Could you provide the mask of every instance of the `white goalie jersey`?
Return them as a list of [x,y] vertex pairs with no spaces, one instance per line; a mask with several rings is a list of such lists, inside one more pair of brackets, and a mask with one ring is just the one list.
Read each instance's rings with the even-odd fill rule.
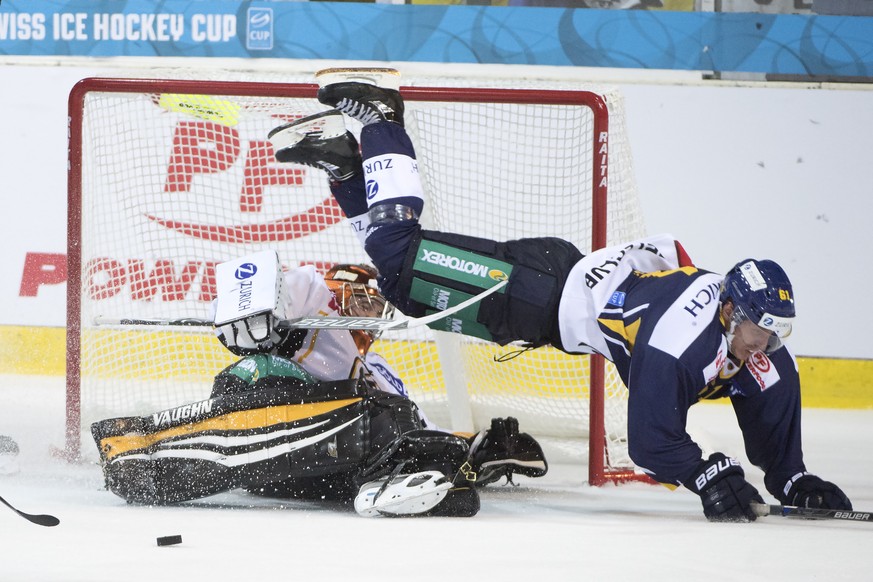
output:
[[[348,378],[355,373],[361,356],[357,346],[350,332],[346,330],[328,330],[308,329],[305,333],[301,346],[291,358],[319,380],[339,380]],[[286,291],[280,299],[285,304],[279,306],[286,319],[307,316],[337,316],[341,315],[335,296],[325,283],[323,277],[310,265],[295,268],[284,272],[284,286]]]

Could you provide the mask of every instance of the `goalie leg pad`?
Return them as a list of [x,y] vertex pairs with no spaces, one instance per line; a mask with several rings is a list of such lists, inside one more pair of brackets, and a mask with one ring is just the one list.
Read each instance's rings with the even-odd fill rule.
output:
[[232,470],[217,464],[193,459],[125,459],[103,467],[107,488],[130,503],[149,504],[166,504],[197,499],[231,489],[236,480]]
[[[367,429],[362,434],[360,444],[361,450],[379,452],[394,444],[401,434],[421,429],[421,421],[415,404],[407,398],[375,390],[368,398],[367,416],[363,421]],[[247,489],[252,493],[263,496],[302,499],[318,499],[338,501],[352,501],[360,483],[359,474],[361,469],[359,464],[352,471],[319,475],[314,477],[297,474],[283,481],[264,483]],[[377,453],[370,456],[376,457]]]
[[[347,493],[349,501],[360,484],[351,477],[358,475],[365,461],[394,441],[403,432],[416,427],[414,411],[405,398],[380,392],[371,394],[363,382],[342,381],[338,382],[294,385],[288,390],[273,388],[238,392],[147,416],[110,419],[94,423],[92,432],[100,452],[107,486],[113,492],[131,502],[162,504],[194,499],[238,487],[252,488],[296,478],[349,473]],[[252,386],[272,385],[281,379],[268,374]]]
[[353,482],[358,470],[334,473],[309,477],[303,476],[290,478],[282,481],[268,483],[246,488],[249,493],[259,496],[274,498],[338,502],[347,503],[354,499],[358,489]]

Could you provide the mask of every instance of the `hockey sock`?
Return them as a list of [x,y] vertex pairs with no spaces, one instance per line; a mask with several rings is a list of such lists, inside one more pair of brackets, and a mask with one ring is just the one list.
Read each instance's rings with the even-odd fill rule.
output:
[[409,207],[417,218],[423,210],[423,192],[413,145],[404,128],[396,123],[382,122],[369,125],[362,129],[361,142],[367,203],[370,208],[385,205]]
[[359,174],[347,180],[343,181],[329,180],[330,190],[346,217],[355,234],[363,246],[365,240],[367,228],[370,223],[363,175]]

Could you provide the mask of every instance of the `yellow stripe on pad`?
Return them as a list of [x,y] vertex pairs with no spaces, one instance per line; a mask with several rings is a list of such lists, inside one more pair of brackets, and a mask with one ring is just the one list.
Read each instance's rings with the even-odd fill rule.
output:
[[148,447],[158,442],[169,438],[208,431],[225,431],[255,429],[317,416],[360,402],[361,397],[341,400],[313,403],[274,406],[230,413],[206,420],[176,427],[145,435],[126,435],[101,439],[100,445],[108,461],[116,456],[130,451]]

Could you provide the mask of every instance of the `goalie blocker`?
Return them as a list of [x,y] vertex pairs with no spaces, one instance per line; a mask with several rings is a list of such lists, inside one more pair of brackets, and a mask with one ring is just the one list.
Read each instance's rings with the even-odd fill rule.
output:
[[100,453],[107,489],[132,503],[163,504],[192,500],[236,488],[245,488],[256,494],[297,498],[350,500],[359,492],[355,506],[360,514],[473,516],[479,509],[475,469],[486,461],[504,458],[499,467],[508,478],[514,472],[535,476],[546,473],[545,461],[535,440],[524,434],[489,447],[475,446],[472,452],[466,440],[450,433],[423,430],[413,402],[407,398],[382,392],[363,379],[328,382],[317,381],[294,362],[271,354],[245,357],[217,375],[211,398],[141,417],[114,418],[93,423],[91,429]]

